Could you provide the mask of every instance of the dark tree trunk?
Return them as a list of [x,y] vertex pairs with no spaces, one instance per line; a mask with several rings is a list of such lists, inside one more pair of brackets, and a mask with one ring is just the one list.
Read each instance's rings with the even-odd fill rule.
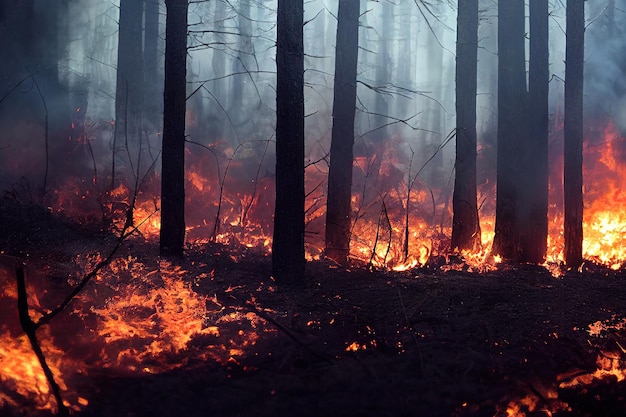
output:
[[360,4],[360,0],[339,0],[336,48],[333,112],[333,120],[328,187],[325,244],[325,255],[343,265],[348,265],[351,217],[351,194],[353,162],[354,123],[356,104],[356,85],[358,50],[358,39]]
[[293,284],[304,281],[305,263],[304,248],[304,88],[303,14],[304,10],[303,0],[279,0],[277,20],[277,54],[276,58],[277,74],[276,99],[277,103],[276,122],[276,198],[272,252],[273,274],[278,283]]
[[[34,20],[27,23],[33,26],[38,37],[36,51],[34,57],[36,66],[40,72],[37,78],[42,98],[46,103],[46,133],[49,143],[49,176],[57,181],[64,181],[64,175],[82,176],[83,172],[81,164],[77,162],[82,155],[82,143],[72,142],[71,120],[70,99],[67,76],[67,26],[60,24],[66,18],[68,11],[68,5],[66,0],[58,0],[47,4],[36,4]],[[59,67],[64,68],[63,78],[60,71]]]
[[455,179],[453,198],[453,208],[452,249],[476,249],[481,245],[477,203],[476,167],[477,149],[476,114],[478,32],[478,0],[466,0],[459,3],[457,26],[456,85],[456,146]]
[[520,227],[522,249],[520,255],[520,262],[543,263],[546,255],[548,230],[548,182],[549,178],[548,165],[548,109],[549,75],[548,0],[532,0],[530,4],[530,46],[528,122],[529,134],[527,138],[523,156],[523,168],[526,175],[521,182]]
[[498,2],[498,131],[496,220],[493,253],[514,261],[519,260],[520,248],[519,204],[520,190],[519,183],[523,173],[519,158],[526,135],[524,131],[526,107],[525,40],[525,19],[524,0],[509,0]]
[[566,48],[564,130],[564,209],[565,213],[564,226],[565,250],[565,261],[568,267],[576,268],[582,263],[583,219],[583,198],[582,194],[583,178],[582,172],[583,120],[584,29],[584,2],[579,0],[568,0],[566,15]]
[[144,98],[145,102],[144,115],[145,119],[150,122],[152,130],[161,130],[161,100],[159,99],[162,93],[162,78],[160,81],[158,64],[159,60],[159,0],[145,0],[144,19],[144,56]]
[[240,0],[238,12],[238,26],[239,32],[237,58],[234,60],[233,71],[237,75],[233,77],[232,88],[232,108],[236,114],[240,114],[245,117],[245,111],[244,100],[246,91],[245,86],[251,83],[249,74],[242,74],[256,71],[252,38],[253,31],[252,26],[250,0]]
[[[116,85],[115,110],[115,128],[113,146],[114,156],[124,155],[135,160],[125,160],[126,164],[131,165],[137,163],[138,148],[140,141],[142,119],[144,83],[143,42],[143,0],[120,0],[118,55]],[[116,176],[116,172],[112,172],[112,176]]]
[[[389,133],[389,111],[388,94],[377,90],[375,97],[373,116],[369,119],[373,122],[371,127],[376,130],[370,134],[371,153],[374,158],[367,174],[368,188],[374,190],[374,195],[379,195],[380,175],[382,160],[385,150],[385,142],[387,141]],[[391,84],[391,59],[390,52],[393,34],[393,15],[392,10],[393,4],[384,1],[379,4],[382,10],[382,24],[380,30],[376,32],[378,35],[377,50],[375,66],[375,86],[384,89],[384,87]]]
[[[376,58],[376,66],[375,75],[377,87],[383,87],[391,83],[391,59],[390,52],[393,35],[393,15],[392,10],[393,5],[387,2],[381,2],[380,6],[382,9],[382,26],[379,33],[378,50]],[[386,94],[378,92],[376,95],[374,107],[375,114],[373,127],[377,129],[373,137],[376,142],[376,151],[382,153],[383,151],[383,143],[387,139],[388,131],[386,125],[390,120],[386,117],[389,113],[389,106]],[[378,155],[380,160],[382,155]]]
[[164,116],[162,158],[161,213],[160,249],[161,255],[182,255],[184,246],[185,230],[184,210],[185,202],[184,179],[185,122],[186,102],[186,73],[188,0],[166,0],[167,19],[166,26],[165,75],[164,92]]

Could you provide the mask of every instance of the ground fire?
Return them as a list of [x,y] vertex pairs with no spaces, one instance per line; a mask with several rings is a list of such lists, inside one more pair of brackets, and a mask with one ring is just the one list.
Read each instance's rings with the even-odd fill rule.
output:
[[[410,259],[402,259],[402,233],[408,189],[403,178],[396,185],[395,195],[385,198],[385,213],[371,201],[365,210],[362,193],[353,195],[354,212],[363,211],[354,228],[353,262],[382,271],[378,274],[348,278],[369,282],[365,286],[395,288],[393,304],[398,316],[387,330],[368,308],[349,303],[352,283],[322,295],[326,311],[306,310],[284,303],[268,275],[255,276],[239,264],[266,262],[270,245],[271,203],[264,193],[271,192],[271,180],[257,177],[254,185],[239,191],[235,182],[222,181],[222,186],[206,173],[192,169],[210,164],[191,158],[188,180],[189,218],[196,220],[188,226],[190,258],[183,266],[154,256],[153,242],[158,238],[159,196],[146,191],[138,192],[133,212],[133,232],[126,240],[135,247],[115,256],[72,303],[65,316],[43,327],[37,335],[70,411],[89,415],[95,380],[120,377],[141,378],[207,367],[230,379],[263,372],[263,364],[288,361],[292,369],[298,363],[355,360],[368,362],[370,352],[391,352],[395,355],[429,355],[429,340],[438,334],[429,319],[418,319],[433,301],[400,293],[406,288],[425,290],[440,298],[442,289],[432,288],[439,279],[457,281],[455,273],[520,277],[528,273],[488,257],[492,214],[482,212],[484,247],[480,253],[463,253],[450,258],[445,247],[450,228],[432,221],[446,214],[445,191],[411,190],[410,235]],[[482,407],[498,416],[570,413],[582,406],[568,397],[575,391],[583,398],[604,395],[622,405],[624,398],[613,391],[623,385],[625,366],[624,316],[601,301],[581,303],[602,306],[598,316],[575,317],[570,328],[545,320],[554,331],[532,335],[534,341],[519,352],[518,365],[492,364],[494,378],[499,366],[521,367],[523,363],[533,364],[533,355],[561,355],[555,351],[568,344],[563,360],[549,377],[529,368],[527,379],[502,371],[504,380],[512,386],[509,392],[498,392],[486,403],[467,401],[456,405],[458,415],[471,415]],[[620,243],[625,229],[621,216],[620,187],[623,169],[614,152],[622,146],[623,139],[610,124],[602,131],[603,148],[587,145],[585,177],[589,185],[608,177],[611,181],[586,194],[585,237],[586,270],[597,269],[601,287],[619,286],[624,253]],[[40,366],[19,326],[14,305],[17,298],[11,262],[2,262],[2,313],[9,318],[2,326],[2,403],[5,410],[23,406],[40,413],[57,408]],[[34,320],[50,311],[63,293],[105,258],[107,250],[84,251],[75,246],[71,253],[36,241],[21,249],[39,257],[27,270],[30,313]],[[93,230],[93,219],[100,217],[86,197],[96,192],[92,181],[65,186],[53,194],[59,204],[42,215],[50,222],[58,222],[44,241],[62,238],[55,230],[70,221],[73,234],[81,235],[80,229]],[[541,292],[569,291],[566,270],[562,266],[562,231],[555,206],[548,261],[531,286]],[[107,229],[98,231],[100,242],[109,242],[121,233],[132,198],[130,187],[123,184],[98,198],[111,221]],[[484,322],[482,345],[493,355],[511,355],[512,336],[497,337],[499,323]],[[4,215],[42,216],[35,207],[24,206],[12,197],[4,197]],[[529,298],[525,307],[494,305],[512,318],[521,313],[508,309],[525,308],[551,309],[549,305],[530,307],[535,301],[514,282],[511,296]],[[308,199],[310,231],[323,212],[313,192]],[[307,245],[310,262],[321,262],[322,246],[313,233]],[[412,366],[415,373],[446,373],[422,358]],[[474,352],[462,374],[468,377],[486,353]],[[210,208],[193,202],[208,202],[223,199],[219,220]],[[480,299],[487,296],[474,284],[454,283]],[[383,163],[383,171],[394,173],[405,161],[392,159]],[[448,303],[480,303],[457,295],[444,296]],[[569,309],[582,301],[574,290],[571,306],[551,307]],[[237,177],[240,161],[232,160],[230,174]],[[313,173],[308,177],[313,189],[322,179]],[[283,350],[290,339],[293,345],[285,358]],[[329,278],[320,278],[316,285],[323,289]],[[355,177],[364,169],[355,164]],[[66,275],[65,281],[49,277]]]
[[511,1],[365,1],[133,0],[58,2],[0,0],[0,285],[0,415],[9,417],[210,416],[280,417],[285,416],[571,417],[626,416],[626,75],[626,0],[586,2]]

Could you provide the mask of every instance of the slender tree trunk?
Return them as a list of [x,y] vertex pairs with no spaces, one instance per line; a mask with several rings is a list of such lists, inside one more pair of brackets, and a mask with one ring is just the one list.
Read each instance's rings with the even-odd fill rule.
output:
[[522,250],[520,256],[521,262],[543,263],[546,255],[548,228],[548,122],[549,65],[548,10],[548,0],[534,0],[529,3],[530,7],[530,46],[528,122],[529,134],[526,140],[527,145],[523,157],[525,177],[520,184],[522,188],[520,210],[520,229],[522,236]]
[[[371,189],[378,190],[379,184],[379,178],[383,155],[385,150],[385,143],[389,138],[389,129],[387,125],[389,122],[389,110],[388,95],[382,92],[376,92],[374,105],[373,128],[377,130],[370,135],[373,152],[376,158],[371,165],[367,180]],[[375,70],[375,86],[384,88],[387,85],[391,84],[392,79],[390,48],[392,42],[393,10],[394,4],[385,1],[380,3],[382,11],[382,22],[380,30],[378,33],[378,49],[376,57]]]
[[276,58],[277,78],[276,99],[277,103],[276,126],[276,198],[272,252],[273,274],[278,283],[295,284],[303,281],[305,269],[304,242],[304,91],[303,4],[303,0],[279,0],[277,22],[277,54]]
[[[446,96],[447,86],[444,85],[444,67],[447,63],[444,57],[444,47],[440,44],[444,36],[444,29],[440,25],[436,25],[431,29],[427,29],[427,35],[430,40],[427,46],[427,60],[433,62],[435,65],[429,66],[432,73],[428,77],[433,86],[433,96],[438,97],[441,102],[433,100],[429,101],[427,105],[427,124],[428,128],[432,133],[425,133],[424,138],[425,147],[424,151],[427,159],[434,155],[429,164],[428,171],[424,173],[427,180],[431,187],[444,188],[448,180],[449,172],[443,171],[445,166],[443,152],[437,151],[445,135],[441,133],[445,131],[442,122],[442,111],[441,104]],[[432,5],[434,14],[440,13],[440,7],[438,3]],[[425,59],[417,54],[419,59]]]
[[348,265],[351,217],[351,202],[354,134],[354,124],[356,104],[356,85],[358,50],[358,39],[360,4],[360,0],[339,0],[336,50],[333,113],[333,119],[328,186],[325,244],[325,255],[343,265]]
[[496,218],[493,253],[514,261],[519,260],[520,248],[519,206],[520,192],[519,182],[522,177],[522,169],[519,158],[523,142],[526,138],[524,130],[527,97],[526,90],[525,57],[525,18],[524,0],[509,0],[498,2],[498,131]]
[[[247,72],[251,72],[256,70],[254,55],[254,48],[252,40],[253,29],[252,28],[250,0],[239,0],[238,19],[238,26],[239,32],[237,57],[234,62],[233,71],[237,74]],[[245,86],[251,83],[250,79],[251,75],[245,74],[241,74],[233,77],[232,86],[232,107],[237,114],[245,115],[244,109],[246,108],[244,104],[245,95],[246,91]]]
[[[144,82],[143,67],[143,0],[120,0],[118,55],[115,106],[115,128],[113,146],[114,157],[124,155],[132,159],[137,158],[141,135],[142,121]],[[129,166],[138,163],[138,159],[124,161]],[[131,169],[131,174],[135,173],[135,169]],[[117,175],[113,171],[112,176]]]
[[164,116],[162,158],[161,211],[160,249],[161,255],[182,255],[183,251],[185,234],[185,225],[184,212],[185,200],[184,181],[185,177],[184,168],[186,92],[187,21],[188,7],[188,0],[166,0],[167,19],[166,26],[165,75],[164,90]]
[[145,85],[144,83],[145,119],[151,123],[151,128],[157,130],[161,130],[161,107],[159,97],[162,93],[162,80],[159,76],[159,70],[158,66],[159,58],[159,0],[145,0],[144,19],[144,67]]
[[456,83],[456,112],[457,116],[455,178],[453,198],[453,210],[452,249],[476,249],[481,245],[477,203],[476,167],[477,149],[476,116],[478,29],[478,0],[466,0],[459,2],[457,30]]
[[583,127],[584,41],[584,2],[579,0],[568,0],[566,15],[566,59],[565,78],[564,151],[564,209],[565,213],[564,226],[565,248],[565,261],[569,268],[577,268],[582,262],[583,222],[583,199],[582,192],[583,180],[582,167]]

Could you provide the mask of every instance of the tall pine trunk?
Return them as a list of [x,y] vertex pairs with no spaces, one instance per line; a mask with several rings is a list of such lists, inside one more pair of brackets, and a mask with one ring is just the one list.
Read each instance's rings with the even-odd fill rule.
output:
[[498,2],[498,127],[496,219],[493,253],[516,262],[520,257],[520,229],[519,220],[520,180],[524,175],[519,159],[526,135],[524,131],[526,106],[525,39],[525,17],[524,0],[509,0]]
[[239,31],[237,56],[233,65],[233,72],[239,75],[233,76],[232,87],[232,108],[236,114],[246,115],[244,102],[246,97],[245,93],[249,93],[244,87],[251,83],[250,78],[252,74],[244,74],[256,71],[255,62],[254,49],[252,37],[253,33],[251,16],[251,7],[250,0],[240,0],[238,12],[238,33]]
[[565,261],[568,267],[576,268],[582,263],[583,219],[583,201],[582,190],[583,182],[582,165],[583,157],[582,153],[583,139],[583,101],[584,47],[584,2],[579,0],[568,0],[566,15],[566,48],[564,129],[564,209],[565,213],[564,226],[565,248]]
[[477,204],[476,166],[477,150],[476,115],[478,32],[478,0],[466,0],[459,2],[457,26],[456,85],[456,146],[455,179],[453,198],[453,208],[452,249],[476,249],[480,244],[480,229]]
[[[124,155],[121,159],[131,170],[130,174],[137,173],[137,165],[139,161],[139,149],[141,136],[143,112],[144,75],[143,50],[143,0],[120,0],[118,55],[115,104],[115,127],[113,145],[114,158]],[[113,166],[112,171],[112,186],[114,186],[116,172]]]
[[356,105],[356,85],[358,50],[358,39],[360,4],[360,0],[339,0],[335,61],[334,99],[333,104],[333,119],[328,186],[325,243],[325,255],[343,265],[348,265],[351,217],[351,194],[353,162],[354,124]]
[[164,93],[164,110],[162,160],[160,253],[164,255],[182,255],[184,246],[185,230],[184,208],[185,202],[184,180],[185,176],[184,158],[185,142],[186,82],[187,30],[188,0],[166,0],[167,19],[166,26],[165,72]]
[[159,0],[145,0],[144,21],[145,30],[144,31],[144,78],[145,82],[144,89],[144,99],[145,103],[144,114],[146,121],[150,122],[152,130],[161,130],[161,111],[162,107],[159,99],[162,93],[162,79],[160,79],[158,66],[159,58]]
[[305,269],[304,241],[304,91],[303,0],[279,0],[277,16],[277,50],[276,55],[277,77],[276,100],[276,198],[272,252],[272,269],[274,278],[280,283],[291,284],[303,282]]
[[549,83],[548,0],[534,0],[529,3],[530,11],[530,43],[528,120],[529,134],[527,138],[523,158],[525,178],[521,183],[522,188],[520,214],[520,229],[522,235],[520,261],[535,263],[543,263],[546,255],[548,230],[548,182],[549,178],[548,165],[548,105]]

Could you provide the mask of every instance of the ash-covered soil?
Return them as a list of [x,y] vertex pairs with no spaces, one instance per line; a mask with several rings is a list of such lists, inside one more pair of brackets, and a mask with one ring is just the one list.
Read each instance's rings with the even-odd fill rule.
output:
[[[234,248],[207,246],[191,248],[183,259],[172,260],[197,293],[207,296],[208,321],[231,311],[244,311],[260,318],[259,338],[231,360],[206,359],[201,352],[240,343],[236,338],[252,330],[246,323],[237,320],[220,324],[219,336],[192,338],[187,350],[167,360],[178,365],[158,372],[124,371],[103,367],[79,349],[67,351],[74,361],[85,355],[86,371],[64,376],[70,390],[89,402],[73,415],[86,417],[139,416],[503,416],[516,407],[527,416],[626,416],[626,384],[613,375],[596,380],[589,375],[599,368],[625,370],[626,330],[620,326],[626,316],[625,272],[591,267],[555,279],[545,268],[531,265],[503,265],[496,271],[477,273],[426,268],[403,273],[373,271],[357,266],[347,271],[321,261],[309,263],[304,286],[283,289],[270,278],[270,259],[261,254]],[[0,205],[0,248],[5,276],[11,278],[9,263],[24,262],[33,276],[53,282],[45,291],[67,291],[67,275],[82,273],[74,260],[82,252],[99,251],[105,255],[115,242],[113,235],[89,232],[34,207],[3,201]],[[126,242],[116,256],[126,259],[130,256],[145,265],[156,264],[157,245],[134,238]],[[10,416],[45,416],[51,413],[29,407],[27,398],[11,395],[20,407],[5,405],[0,414]],[[76,322],[68,311],[54,319],[49,332],[64,333],[63,346],[73,346],[67,327]],[[7,317],[11,307],[5,296],[3,311]],[[593,322],[599,335],[588,332]],[[87,309],[82,298],[77,305]],[[47,295],[51,301],[62,296]]]

